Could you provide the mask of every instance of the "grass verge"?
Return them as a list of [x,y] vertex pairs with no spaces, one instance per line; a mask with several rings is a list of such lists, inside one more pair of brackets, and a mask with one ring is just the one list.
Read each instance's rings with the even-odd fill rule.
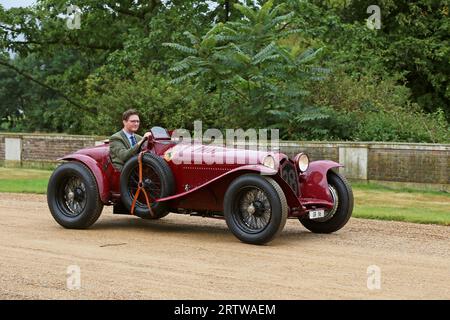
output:
[[28,169],[12,168],[4,168],[0,167],[0,192],[25,193],[35,193],[42,194],[46,193],[47,186],[49,178],[52,172],[48,170]]
[[409,190],[405,191],[393,190],[389,188],[377,185],[373,186],[369,185],[359,186],[357,183],[353,188],[354,191],[355,203],[353,216],[361,218],[403,221],[419,223],[428,223],[446,225],[450,225],[450,194],[442,192]]

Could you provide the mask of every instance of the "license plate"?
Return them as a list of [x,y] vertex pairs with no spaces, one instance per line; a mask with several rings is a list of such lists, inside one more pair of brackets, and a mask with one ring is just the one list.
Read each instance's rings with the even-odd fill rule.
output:
[[325,212],[322,208],[322,210],[313,210],[309,211],[309,217],[310,219],[314,219],[323,218],[325,216]]

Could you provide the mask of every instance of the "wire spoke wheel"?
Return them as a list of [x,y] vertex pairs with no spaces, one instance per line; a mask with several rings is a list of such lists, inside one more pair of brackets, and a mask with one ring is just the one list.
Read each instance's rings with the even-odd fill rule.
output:
[[47,202],[51,213],[55,220],[62,226],[66,228],[81,229],[85,229],[91,226],[99,217],[103,208],[103,203],[101,199],[96,178],[87,166],[77,161],[71,161],[62,164],[54,171],[49,180],[47,191]]
[[271,219],[272,209],[267,195],[260,189],[256,187],[245,187],[240,190],[238,197],[236,212],[238,212],[236,219],[239,226],[248,232],[257,233],[265,229]]
[[70,217],[75,217],[83,213],[87,203],[86,187],[84,183],[79,177],[75,176],[69,176],[62,185],[63,187],[61,190],[62,194],[60,198],[62,203],[61,204],[64,208],[63,212]]
[[339,205],[339,197],[338,192],[336,188],[336,186],[330,184],[328,187],[331,196],[333,201],[333,207],[327,210],[325,210],[325,216],[322,218],[315,219],[315,221],[320,222],[324,222],[329,220],[333,218],[333,217],[336,213]]
[[257,244],[264,244],[270,241],[282,231],[286,222],[288,211],[287,201],[282,189],[276,181],[269,177],[263,177],[257,174],[249,173],[240,176],[233,180],[226,192],[224,198],[224,214],[226,222],[230,230],[237,238],[246,243]]

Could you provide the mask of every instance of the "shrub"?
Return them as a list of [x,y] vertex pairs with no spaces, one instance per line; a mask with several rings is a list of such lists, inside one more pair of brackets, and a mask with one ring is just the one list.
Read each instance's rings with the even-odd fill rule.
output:
[[423,113],[416,105],[416,109],[410,110],[399,108],[388,110],[381,110],[377,112],[372,111],[365,114],[363,119],[359,124],[352,138],[355,140],[366,141],[390,141],[409,142],[446,143],[450,142],[450,131],[443,110],[439,109],[434,113],[429,114]]

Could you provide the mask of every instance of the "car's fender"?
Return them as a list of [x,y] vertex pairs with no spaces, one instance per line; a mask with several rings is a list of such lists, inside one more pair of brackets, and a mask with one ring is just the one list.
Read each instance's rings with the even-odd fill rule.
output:
[[327,160],[320,160],[311,162],[308,169],[305,173],[303,180],[300,186],[301,194],[300,202],[304,205],[310,205],[315,204],[319,205],[322,204],[326,206],[333,206],[332,198],[328,188],[327,174],[330,169],[334,168],[343,167],[343,165],[333,161]]
[[58,159],[60,161],[77,161],[82,163],[88,167],[91,171],[95,178],[97,182],[98,189],[101,200],[104,204],[109,204],[111,196],[110,193],[110,183],[108,178],[105,173],[102,169],[100,164],[94,159],[86,155],[74,153],[63,157]]

